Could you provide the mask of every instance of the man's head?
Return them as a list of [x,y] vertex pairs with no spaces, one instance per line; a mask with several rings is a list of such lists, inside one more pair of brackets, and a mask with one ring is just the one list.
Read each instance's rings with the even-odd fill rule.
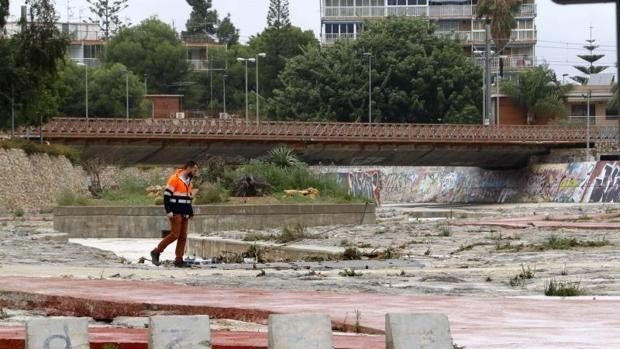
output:
[[194,161],[188,161],[184,166],[184,168],[183,168],[186,175],[190,178],[195,177],[198,173],[198,166],[196,162]]

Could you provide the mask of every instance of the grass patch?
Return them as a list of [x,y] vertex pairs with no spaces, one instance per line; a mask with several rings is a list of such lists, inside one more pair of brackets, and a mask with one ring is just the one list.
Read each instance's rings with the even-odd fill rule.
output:
[[222,185],[218,183],[214,185],[202,186],[195,199],[194,202],[195,205],[203,205],[208,204],[223,203],[228,201],[230,194],[228,190]]
[[361,253],[357,248],[353,247],[349,247],[347,248],[346,248],[343,254],[343,259],[346,260],[359,260],[363,257]]
[[340,272],[339,271],[339,275],[345,277],[358,277],[362,276],[362,273],[360,272],[356,272],[355,269],[351,268],[347,268]]
[[474,243],[466,245],[462,245],[456,250],[449,253],[452,255],[465,251],[470,250],[471,250],[475,247],[482,246],[486,246],[491,245],[491,243],[485,242],[478,242]]
[[[287,167],[281,167],[277,165],[257,160],[254,160],[249,163],[241,167],[234,171],[227,173],[223,181],[226,187],[230,188],[236,178],[250,175],[264,178],[271,187],[272,192],[264,194],[272,195],[278,199],[287,202],[300,202],[300,203],[321,201],[338,202],[367,202],[367,200],[350,195],[347,189],[343,185],[339,184],[334,176],[312,173],[307,165],[303,164]],[[283,191],[291,189],[301,190],[314,187],[320,191],[319,199],[315,200],[303,197],[284,197]]]
[[538,252],[552,250],[566,250],[576,248],[593,248],[613,245],[610,241],[605,238],[603,238],[596,240],[580,240],[573,238],[560,237],[554,234],[548,237],[544,243],[540,244],[511,244],[510,242],[503,244],[498,243],[496,246],[496,251],[519,252],[523,251]]
[[24,216],[25,214],[25,212],[20,206],[13,211],[13,215],[17,218],[20,218]]
[[70,190],[65,188],[58,194],[56,198],[56,202],[58,206],[87,206],[89,203],[89,198],[83,195],[74,192]]
[[41,144],[26,140],[20,139],[11,139],[7,140],[0,140],[0,149],[22,149],[27,155],[40,154],[45,154],[57,157],[63,156],[69,160],[73,164],[78,164],[80,160],[80,155],[78,151],[68,146],[56,144],[53,145]]
[[583,292],[580,286],[580,282],[560,282],[553,279],[545,283],[545,287],[544,292],[545,296],[571,297],[583,295]]
[[269,241],[274,239],[274,235],[267,235],[260,233],[248,233],[250,234],[246,234],[242,240],[251,242],[258,241]]

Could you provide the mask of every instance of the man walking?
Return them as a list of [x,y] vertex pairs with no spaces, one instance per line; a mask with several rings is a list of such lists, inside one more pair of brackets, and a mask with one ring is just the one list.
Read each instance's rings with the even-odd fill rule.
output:
[[175,253],[176,257],[174,263],[174,267],[189,267],[183,260],[187,238],[187,234],[189,219],[193,218],[192,197],[192,187],[191,180],[197,175],[198,167],[195,161],[189,161],[182,169],[178,169],[175,174],[170,177],[167,183],[164,193],[164,205],[167,216],[170,221],[171,233],[161,241],[157,247],[151,253],[152,263],[157,266],[160,265],[160,255],[171,242],[177,241]]

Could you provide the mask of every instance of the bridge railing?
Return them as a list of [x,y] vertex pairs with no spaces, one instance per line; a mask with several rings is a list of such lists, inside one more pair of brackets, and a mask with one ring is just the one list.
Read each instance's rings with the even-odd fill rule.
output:
[[[242,119],[227,120],[213,119],[144,119],[133,120],[98,118],[94,119],[56,118],[44,125],[42,132],[45,138],[121,138],[154,139],[213,139],[236,140],[311,141],[349,143],[363,143],[367,142],[396,143],[436,143],[440,142],[451,143],[549,144],[558,143],[581,143],[586,141],[586,129],[582,126],[505,126],[491,127],[479,125],[429,124],[392,124],[386,123],[376,124],[317,122],[281,122],[277,121],[247,122]],[[618,136],[618,128],[592,127],[590,131],[591,142],[616,140]],[[20,131],[28,132],[32,135],[39,135],[39,127]]]

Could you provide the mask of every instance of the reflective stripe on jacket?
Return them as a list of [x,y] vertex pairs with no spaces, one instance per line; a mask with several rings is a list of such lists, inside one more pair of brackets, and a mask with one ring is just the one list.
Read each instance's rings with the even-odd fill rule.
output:
[[186,183],[180,176],[184,169],[178,169],[176,173],[169,178],[164,193],[164,205],[166,213],[170,213],[193,216],[192,199],[192,185],[190,180]]

